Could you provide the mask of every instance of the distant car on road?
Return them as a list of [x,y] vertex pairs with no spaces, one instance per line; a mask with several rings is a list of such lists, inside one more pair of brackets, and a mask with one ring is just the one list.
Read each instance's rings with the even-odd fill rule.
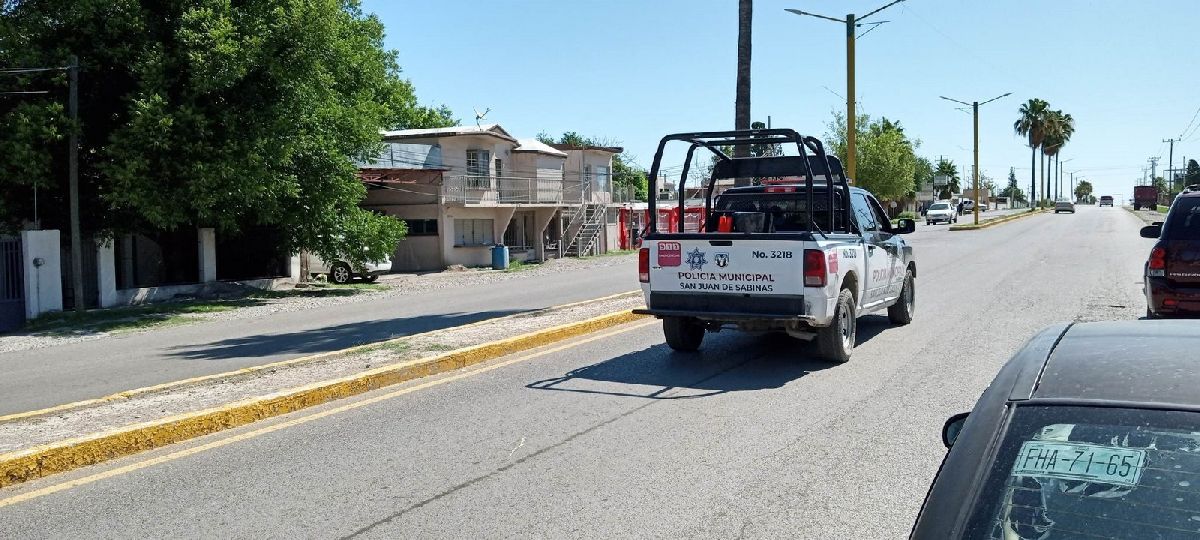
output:
[[1195,369],[1196,321],[1113,321],[1054,326],[1038,334],[1001,369],[971,412],[950,417],[943,429],[943,443],[949,448],[913,528],[912,539],[1093,539],[1195,538],[1200,527],[1200,433],[1200,370]]
[[1054,210],[1056,214],[1062,212],[1066,212],[1075,213],[1075,204],[1068,199],[1060,199],[1056,201]]
[[355,278],[359,278],[367,282],[373,282],[377,280],[379,275],[391,272],[392,262],[389,257],[381,261],[368,262],[360,266],[353,266],[344,260],[337,260],[329,262],[325,261],[319,257],[313,256],[310,259],[309,273],[314,276],[323,274],[327,275],[329,282],[336,284],[347,284]]
[[1107,206],[1111,207],[1114,206],[1114,197],[1107,195],[1100,197],[1099,202],[1099,207]]
[[971,199],[964,199],[961,201],[962,207],[962,211],[964,214],[968,212],[974,212],[974,201]]
[[957,222],[957,213],[955,208],[948,202],[934,202],[928,209],[926,213],[926,217],[927,225],[930,225],[944,221],[944,222],[949,223]]
[[1147,301],[1147,317],[1175,315],[1200,314],[1200,190],[1180,194],[1169,209],[1164,222],[1152,224],[1141,229],[1141,237],[1156,238],[1159,240],[1152,249],[1144,270],[1144,291]]

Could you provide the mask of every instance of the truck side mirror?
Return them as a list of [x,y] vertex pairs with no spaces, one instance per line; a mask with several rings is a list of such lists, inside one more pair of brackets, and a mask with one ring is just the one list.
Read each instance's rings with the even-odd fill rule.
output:
[[1161,235],[1162,224],[1156,224],[1154,225],[1150,225],[1143,227],[1140,231],[1140,236],[1144,238],[1159,238]]
[[900,218],[892,231],[895,234],[905,234],[914,233],[916,225],[914,220],[907,218]]

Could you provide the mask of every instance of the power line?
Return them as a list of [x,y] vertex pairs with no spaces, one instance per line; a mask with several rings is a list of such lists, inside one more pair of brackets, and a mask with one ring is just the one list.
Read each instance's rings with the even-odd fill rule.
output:
[[1198,107],[1196,111],[1186,127],[1182,130],[1180,135],[1177,139],[1183,139],[1187,136],[1188,130],[1192,128],[1196,123],[1197,118],[1200,117],[1200,107]]

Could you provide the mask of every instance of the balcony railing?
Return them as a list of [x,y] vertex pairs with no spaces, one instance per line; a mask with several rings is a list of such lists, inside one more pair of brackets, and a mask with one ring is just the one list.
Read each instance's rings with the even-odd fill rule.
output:
[[607,193],[592,192],[585,183],[550,177],[501,177],[486,175],[458,175],[444,177],[442,192],[444,201],[451,203],[484,204],[550,204],[571,205],[586,202],[608,202],[611,196]]

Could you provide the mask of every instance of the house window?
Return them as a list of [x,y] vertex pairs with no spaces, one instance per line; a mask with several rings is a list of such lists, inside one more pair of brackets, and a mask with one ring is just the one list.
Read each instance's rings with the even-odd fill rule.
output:
[[489,176],[490,151],[474,149],[466,151],[467,178],[466,187],[470,189],[491,189],[491,184]]
[[494,160],[495,176],[500,179],[503,175],[503,164],[502,159],[498,158]]
[[408,236],[436,236],[438,233],[438,219],[409,219],[404,220],[408,229]]
[[584,182],[589,184],[593,181],[592,167],[589,163],[584,166]]
[[601,166],[596,168],[595,179],[596,177],[595,189],[602,192],[607,192],[609,188],[609,167]]
[[494,244],[494,220],[490,219],[455,219],[455,246],[481,246]]

